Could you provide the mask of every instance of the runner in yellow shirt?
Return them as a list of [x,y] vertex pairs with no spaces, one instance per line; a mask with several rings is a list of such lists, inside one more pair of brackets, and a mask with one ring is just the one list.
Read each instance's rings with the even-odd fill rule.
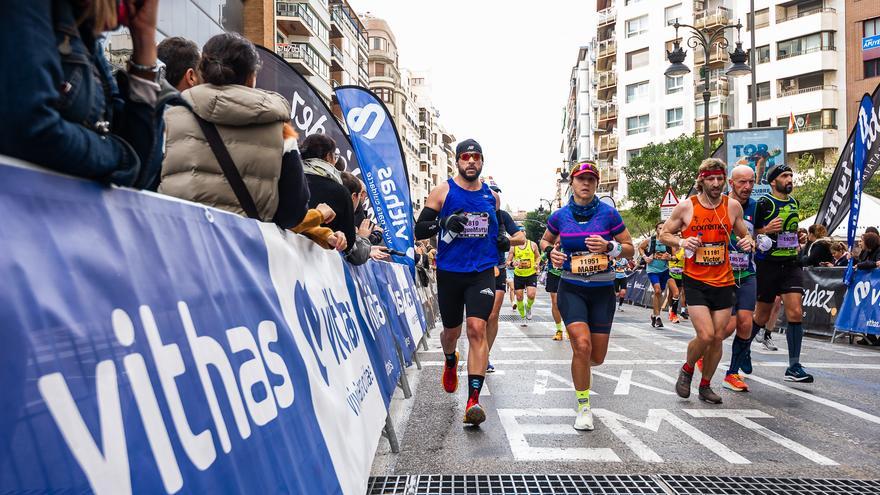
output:
[[[540,256],[537,244],[531,240],[526,245],[512,247],[508,256],[508,263],[512,263],[514,268],[514,286],[517,302],[517,309],[521,317],[521,326],[527,326],[527,320],[532,319],[532,308],[537,290],[537,271],[536,266]],[[527,300],[524,304],[524,290],[526,291]]]

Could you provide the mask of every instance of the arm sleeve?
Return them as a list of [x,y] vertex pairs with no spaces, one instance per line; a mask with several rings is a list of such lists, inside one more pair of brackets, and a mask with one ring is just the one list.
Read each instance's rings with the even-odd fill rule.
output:
[[415,235],[417,240],[427,239],[436,235],[439,230],[439,226],[436,220],[438,219],[439,212],[431,208],[425,207],[421,211],[415,226]]
[[298,151],[294,150],[283,155],[281,173],[278,185],[279,203],[272,221],[282,228],[292,228],[303,222],[306,218],[310,196],[308,184],[303,171],[303,165]]
[[508,235],[513,236],[519,232],[519,228],[514,221],[511,216],[508,212],[503,210],[499,210],[499,216],[503,223],[504,229]]

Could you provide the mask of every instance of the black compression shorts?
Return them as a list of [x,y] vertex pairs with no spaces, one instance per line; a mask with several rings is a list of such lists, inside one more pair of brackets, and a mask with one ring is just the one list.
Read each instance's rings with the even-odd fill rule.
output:
[[559,288],[561,277],[560,275],[556,275],[552,273],[548,272],[546,280],[545,287],[546,292],[551,293],[557,293]]
[[498,273],[495,277],[495,290],[498,291],[506,292],[507,285],[506,270],[507,269],[503,266],[497,267]]
[[692,278],[683,274],[683,286],[687,295],[687,306],[704,306],[708,307],[710,311],[715,311],[732,308],[735,303],[735,285],[720,287],[713,286]]
[[610,333],[615,313],[616,297],[613,286],[609,285],[594,287],[585,287],[562,281],[557,296],[557,304],[563,320],[566,325],[578,322],[586,323],[592,333],[603,334]]
[[462,325],[464,311],[467,316],[487,320],[494,306],[496,282],[495,283],[494,267],[481,272],[470,272],[464,273],[436,270],[437,278],[438,302],[442,321],[445,328],[454,328]]
[[523,277],[523,276],[514,275],[514,290],[522,290],[528,287],[537,287],[537,273],[532,275]]
[[[765,303],[773,303],[778,295],[789,293],[796,293],[803,294],[803,273],[802,268],[795,260],[783,261],[766,260],[756,260],[757,286],[757,301]],[[690,304],[690,294],[687,300]]]

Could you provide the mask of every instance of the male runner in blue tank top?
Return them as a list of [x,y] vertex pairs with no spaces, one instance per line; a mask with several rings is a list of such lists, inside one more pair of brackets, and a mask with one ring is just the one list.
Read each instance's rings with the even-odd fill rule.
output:
[[435,187],[430,193],[416,224],[416,239],[425,239],[438,234],[437,275],[438,301],[444,328],[441,339],[445,360],[441,381],[445,391],[455,393],[458,384],[456,343],[461,333],[463,313],[467,315],[468,359],[468,398],[463,422],[476,426],[485,421],[487,415],[479,403],[479,396],[484,380],[488,362],[487,322],[495,300],[495,268],[499,260],[499,246],[509,245],[505,236],[499,234],[497,212],[500,208],[498,196],[479,180],[483,165],[482,149],[474,139],[468,139],[459,143],[456,148],[458,175]]

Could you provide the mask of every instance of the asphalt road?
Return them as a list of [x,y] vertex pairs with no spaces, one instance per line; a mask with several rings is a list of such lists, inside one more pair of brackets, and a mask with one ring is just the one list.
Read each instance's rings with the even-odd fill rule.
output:
[[[405,401],[398,390],[392,405],[392,418],[400,441],[401,453],[392,454],[383,438],[373,465],[372,475],[437,474],[539,474],[560,473],[681,474],[829,478],[880,478],[880,349],[807,338],[801,361],[817,380],[812,384],[792,384],[781,381],[787,362],[784,335],[775,338],[780,351],[769,352],[753,344],[754,374],[747,380],[752,391],[737,393],[721,388],[722,371],[718,373],[712,383],[725,402],[718,406],[697,401],[695,388],[690,399],[679,399],[672,386],[693,330],[688,322],[652,330],[647,309],[629,306],[616,314],[608,357],[603,365],[594,369],[592,405],[595,415],[596,431],[579,433],[573,429],[575,398],[570,379],[570,343],[552,341],[553,327],[547,294],[540,288],[532,322],[525,328],[513,322],[514,313],[506,303],[498,338],[490,356],[498,371],[488,376],[481,400],[489,419],[479,428],[462,425],[466,388],[466,369],[460,364],[462,377],[457,394],[445,394],[439,383],[442,359],[438,329],[432,332],[428,351],[420,352],[423,370],[407,370],[414,396]],[[459,343],[464,362],[468,344],[463,335]],[[721,366],[728,362],[730,346],[727,342]]]

